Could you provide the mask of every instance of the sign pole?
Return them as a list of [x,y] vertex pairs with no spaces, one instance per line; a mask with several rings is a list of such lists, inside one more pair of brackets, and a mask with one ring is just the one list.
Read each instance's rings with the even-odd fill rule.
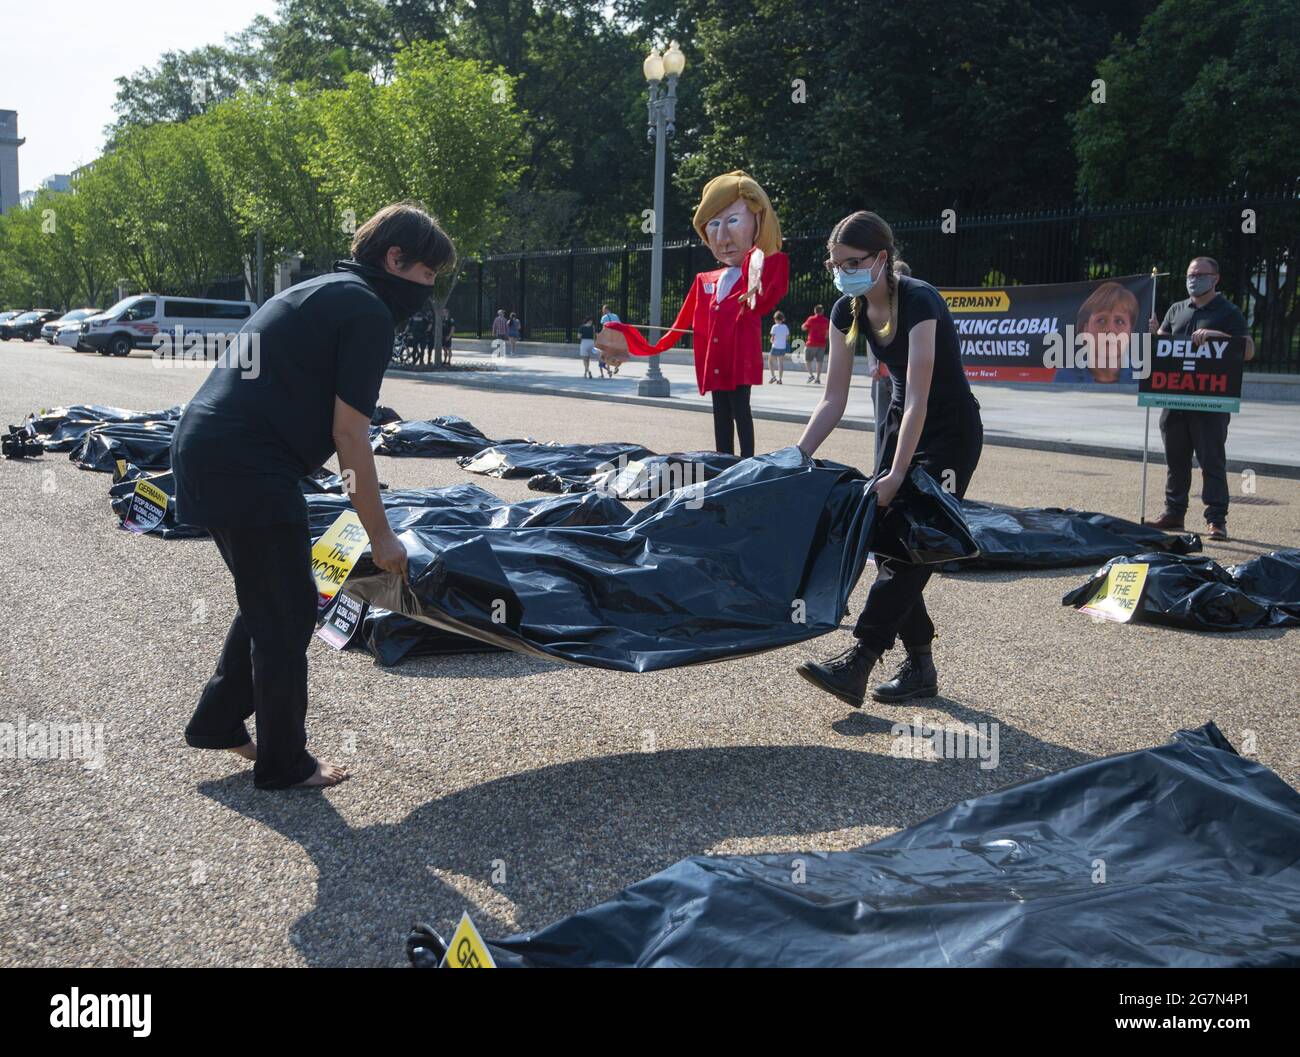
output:
[[1145,515],[1147,484],[1147,474],[1150,418],[1151,409],[1146,407],[1142,469],[1141,494],[1139,516],[1139,524],[1145,524]]
[[[1139,524],[1145,524],[1146,495],[1147,491],[1147,476],[1149,445],[1149,433],[1151,409],[1147,406],[1145,417],[1140,506],[1139,515]],[[1155,313],[1156,299],[1157,268],[1153,267],[1151,271],[1152,295],[1151,307],[1152,317]]]

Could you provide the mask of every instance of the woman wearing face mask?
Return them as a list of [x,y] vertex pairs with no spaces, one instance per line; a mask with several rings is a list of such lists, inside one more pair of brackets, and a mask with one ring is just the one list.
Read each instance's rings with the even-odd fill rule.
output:
[[[384,515],[369,438],[370,421],[392,350],[395,330],[427,302],[437,273],[452,264],[454,247],[435,219],[411,203],[386,206],[357,230],[351,246],[352,259],[338,262],[333,272],[288,288],[265,303],[240,331],[253,350],[250,367],[222,358],[209,374],[179,421],[171,447],[178,518],[207,528],[233,578],[238,607],[217,664],[184,734],[191,747],[227,750],[253,761],[257,788],[333,785],[347,777],[346,768],[316,760],[306,749],[307,649],[315,628],[318,594],[313,575],[306,505],[298,482],[336,453],[341,473],[351,479],[350,499],[367,534],[374,564],[385,571],[406,575],[406,552]],[[256,744],[245,726],[255,716]]]
[[788,257],[781,252],[780,223],[763,188],[744,171],[734,171],[712,179],[705,187],[693,218],[694,227],[722,267],[697,274],[673,327],[658,343],[651,345],[632,327],[615,321],[605,325],[597,341],[604,362],[617,367],[632,354],[642,356],[665,352],[691,329],[699,393],[712,395],[716,451],[733,454],[737,438],[742,459],[755,453],[754,425],[750,405],[751,386],[763,384],[762,317],[773,309],[788,290]]
[[[958,336],[946,303],[933,285],[894,272],[895,248],[891,228],[876,214],[860,210],[837,223],[829,238],[827,267],[842,295],[831,312],[830,363],[825,394],[804,432],[798,446],[810,457],[842,418],[847,401],[856,336],[865,334],[871,352],[888,368],[894,386],[873,486],[881,507],[891,504],[912,465],[920,465],[941,485],[963,497],[979,460],[983,434],[979,409],[962,368]],[[922,596],[932,568],[883,558],[854,632],[854,645],[826,662],[804,662],[797,669],[806,680],[857,708],[863,703],[872,667],[900,637],[908,654],[894,678],[874,688],[873,699],[893,704],[937,694],[937,678],[930,645],[935,633]]]

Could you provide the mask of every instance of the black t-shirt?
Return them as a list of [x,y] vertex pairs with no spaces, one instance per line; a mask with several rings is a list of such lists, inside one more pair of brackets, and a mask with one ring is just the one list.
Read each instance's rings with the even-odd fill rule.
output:
[[447,316],[442,319],[442,339],[445,344],[451,338],[454,330],[455,322],[453,317]]
[[1199,309],[1191,298],[1171,304],[1160,327],[1163,333],[1186,338],[1199,329],[1208,329],[1221,331],[1235,337],[1245,336],[1248,332],[1246,322],[1240,310],[1220,293]]
[[226,357],[213,369],[183,413],[171,447],[178,518],[185,523],[208,527],[272,524],[306,519],[306,508],[297,480],[319,468],[335,451],[333,429],[335,396],[366,417],[373,413],[394,342],[394,316],[364,277],[351,271],[337,271],[289,288],[266,302],[243,327],[240,339],[248,341],[242,367],[238,354]]
[[594,325],[590,323],[585,323],[580,326],[580,340],[594,340]]
[[[899,276],[897,289],[898,309],[897,332],[887,346],[878,345],[869,322],[863,317],[858,332],[865,335],[872,353],[887,366],[893,383],[892,403],[901,407],[904,403],[910,332],[917,324],[929,320],[936,320],[934,364],[927,409],[940,408],[973,398],[960,358],[960,343],[949,309],[939,292],[927,282],[907,276]],[[847,336],[852,324],[852,298],[844,295],[834,305],[831,314],[831,324]]]

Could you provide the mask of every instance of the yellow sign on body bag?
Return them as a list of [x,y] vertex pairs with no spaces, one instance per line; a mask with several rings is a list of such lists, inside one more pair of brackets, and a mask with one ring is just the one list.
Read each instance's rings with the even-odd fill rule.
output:
[[122,527],[138,534],[147,533],[162,522],[167,512],[169,499],[165,491],[141,478],[136,484],[122,522]]
[[495,963],[483,939],[467,913],[464,912],[450,942],[440,968],[496,968]]
[[1141,596],[1148,570],[1148,563],[1126,563],[1113,565],[1108,569],[1106,578],[1095,594],[1079,611],[1116,622],[1129,622],[1136,610]]
[[368,537],[355,511],[348,510],[341,514],[312,548],[312,567],[318,591],[318,609],[325,609],[331,603],[350,573],[357,558],[368,544]]

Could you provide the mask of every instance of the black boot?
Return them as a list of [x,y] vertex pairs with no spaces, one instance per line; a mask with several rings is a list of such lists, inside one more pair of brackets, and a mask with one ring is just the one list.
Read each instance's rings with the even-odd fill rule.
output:
[[893,679],[876,686],[872,692],[873,699],[881,703],[895,704],[918,698],[937,696],[937,675],[931,652],[927,650],[923,652],[909,652]]
[[826,662],[805,661],[798,665],[796,670],[805,679],[822,690],[855,707],[863,705],[869,675],[879,656],[856,641],[853,646]]

